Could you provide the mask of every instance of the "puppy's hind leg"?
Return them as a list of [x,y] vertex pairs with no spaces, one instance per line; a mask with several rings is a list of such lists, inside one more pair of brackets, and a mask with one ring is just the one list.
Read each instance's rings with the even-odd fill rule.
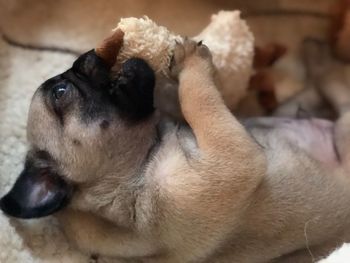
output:
[[308,78],[314,85],[324,99],[329,102],[339,116],[339,117],[349,111],[350,107],[350,87],[347,79],[346,64],[333,57],[327,44],[314,40],[309,39],[304,41],[302,48],[302,52]]
[[326,44],[309,40],[303,43],[303,51],[306,68],[309,76],[321,94],[329,103],[334,109],[338,115],[338,119],[336,122],[334,132],[335,144],[341,164],[342,162],[346,167],[350,167],[350,86],[346,74],[346,65],[332,56],[329,48]]

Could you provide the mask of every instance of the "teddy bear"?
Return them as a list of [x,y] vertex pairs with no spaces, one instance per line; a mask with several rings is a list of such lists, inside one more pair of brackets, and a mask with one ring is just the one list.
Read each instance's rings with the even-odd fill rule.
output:
[[[122,18],[110,37],[106,38],[95,50],[97,54],[105,59],[116,72],[119,69],[121,64],[131,57],[136,57],[145,60],[155,72],[158,84],[155,90],[155,102],[156,108],[160,108],[167,112],[172,111],[176,107],[178,112],[180,107],[168,106],[173,104],[168,100],[162,102],[162,98],[176,96],[177,92],[172,89],[171,81],[169,77],[169,68],[174,48],[177,42],[181,43],[185,37],[173,33],[163,26],[160,26],[146,16],[141,18]],[[252,72],[252,66],[254,54],[254,37],[245,21],[241,19],[239,11],[221,11],[216,14],[212,15],[210,23],[196,36],[191,38],[197,41],[200,41],[210,49],[216,69],[216,79],[219,83],[218,87],[228,108],[233,111],[237,106],[240,100],[246,95],[247,89]],[[178,104],[178,99],[170,99]]]

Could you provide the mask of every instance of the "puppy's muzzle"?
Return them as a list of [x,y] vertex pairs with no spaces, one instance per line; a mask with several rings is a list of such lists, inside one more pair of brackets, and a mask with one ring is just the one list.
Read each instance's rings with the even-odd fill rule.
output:
[[54,213],[66,206],[70,198],[72,191],[72,186],[67,183],[57,175],[48,173],[44,171],[34,171],[30,169],[25,169],[21,174],[10,191],[0,201],[0,209],[6,214],[10,216],[24,219],[44,217]]

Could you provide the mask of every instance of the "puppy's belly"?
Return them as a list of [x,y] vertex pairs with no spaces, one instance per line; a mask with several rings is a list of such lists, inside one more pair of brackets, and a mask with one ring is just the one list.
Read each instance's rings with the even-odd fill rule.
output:
[[273,147],[274,144],[281,142],[288,142],[291,147],[296,147],[305,152],[312,158],[320,162],[329,166],[335,166],[339,164],[336,148],[334,142],[334,123],[330,121],[315,118],[309,119],[276,118],[254,118],[243,121],[243,123],[261,145],[268,147]]

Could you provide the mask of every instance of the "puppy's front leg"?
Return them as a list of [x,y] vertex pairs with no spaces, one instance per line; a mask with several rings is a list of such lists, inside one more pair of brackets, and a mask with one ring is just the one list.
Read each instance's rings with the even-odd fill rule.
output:
[[142,237],[131,230],[123,229],[117,227],[111,223],[90,213],[69,209],[67,209],[58,213],[57,217],[60,221],[67,238],[81,250],[87,253],[101,255],[109,257],[132,258],[147,256],[152,255],[156,253],[155,245],[151,242],[149,238]]
[[[180,259],[173,262],[199,262],[209,254],[214,253],[226,238],[234,232],[250,202],[252,196],[266,172],[266,161],[263,151],[226,107],[214,81],[214,69],[209,51],[206,46],[190,41],[185,41],[183,45],[178,44],[175,50],[171,70],[173,76],[178,76],[179,84],[179,96],[181,108],[186,121],[191,127],[195,136],[198,146],[195,154],[186,156],[175,171],[166,177],[166,183],[162,185],[168,200],[172,200],[167,206],[173,208],[168,210],[169,215],[162,226],[168,230],[164,235],[164,239],[172,246],[176,246]],[[174,211],[178,211],[174,216]]]
[[240,197],[244,198],[260,181],[265,172],[265,167],[266,163],[264,155],[258,144],[254,141],[225,105],[220,93],[216,87],[215,78],[215,72],[209,49],[204,45],[186,39],[183,45],[178,43],[174,53],[173,64],[171,71],[173,75],[178,75],[179,83],[179,96],[182,111],[186,120],[191,127],[195,135],[201,154],[200,162],[204,170],[209,171],[215,171],[215,176],[217,179],[232,180],[234,186],[229,186],[237,190],[235,198]]

